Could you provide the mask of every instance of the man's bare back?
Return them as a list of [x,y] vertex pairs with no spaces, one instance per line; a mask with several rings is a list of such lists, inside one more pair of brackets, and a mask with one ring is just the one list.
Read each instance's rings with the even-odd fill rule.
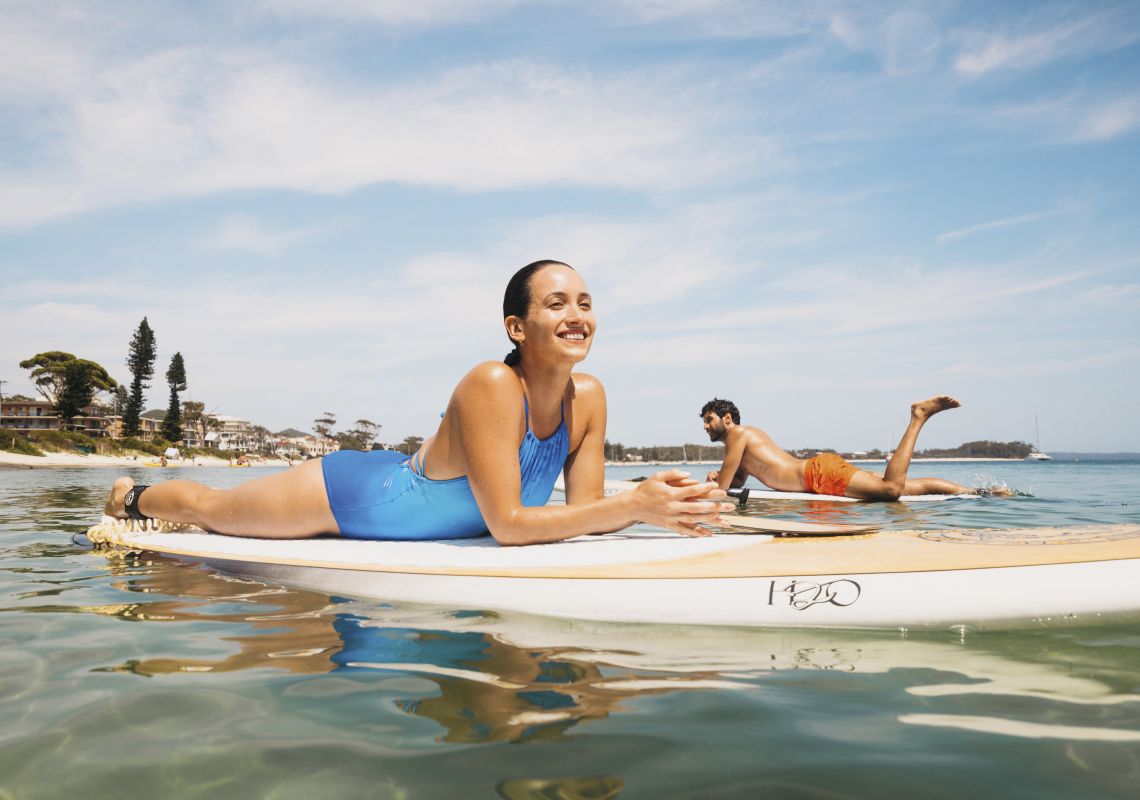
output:
[[[770,488],[782,491],[804,491],[803,477],[806,461],[793,457],[777,445],[767,433],[753,426],[733,425],[725,430],[723,441],[726,447],[726,456],[722,468],[729,463],[729,454],[740,451],[738,466],[731,475],[727,484],[721,478],[722,470],[709,473],[708,480],[717,481],[721,488],[736,488],[742,486],[750,474]],[[710,423],[706,420],[706,432]]]
[[907,479],[907,473],[919,431],[930,417],[942,411],[958,407],[960,402],[946,394],[912,404],[910,422],[883,476],[853,467],[834,454],[818,456],[806,461],[796,458],[780,448],[765,432],[755,427],[741,425],[739,412],[733,402],[716,398],[705,405],[700,415],[710,440],[725,443],[725,454],[720,470],[709,473],[708,480],[717,482],[721,489],[741,487],[750,474],[770,488],[780,491],[806,491],[825,494],[837,494],[864,500],[897,500],[901,495],[948,494],[972,493],[969,489],[943,479],[935,478]]

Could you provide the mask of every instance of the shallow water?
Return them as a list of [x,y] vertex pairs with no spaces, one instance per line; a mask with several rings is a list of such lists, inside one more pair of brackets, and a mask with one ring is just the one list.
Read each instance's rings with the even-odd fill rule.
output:
[[[235,578],[195,564],[150,556],[108,556],[75,547],[69,536],[95,522],[113,471],[78,469],[0,472],[0,797],[544,797],[959,797],[967,795],[1046,798],[1140,797],[1140,630],[1137,626],[979,633],[776,631],[575,623],[474,609],[390,606]],[[837,520],[874,519],[890,527],[1019,527],[1140,521],[1140,462],[917,464],[912,471],[974,484],[1001,482],[1033,496],[903,505],[766,502],[762,511]],[[249,471],[197,470],[189,475],[219,486],[250,478]],[[645,467],[610,470],[613,478],[649,473]]]

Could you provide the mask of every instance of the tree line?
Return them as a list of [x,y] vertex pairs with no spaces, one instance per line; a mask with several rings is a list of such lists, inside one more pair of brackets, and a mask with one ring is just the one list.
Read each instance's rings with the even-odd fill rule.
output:
[[423,437],[415,436],[408,436],[401,443],[385,446],[377,442],[381,425],[366,419],[358,419],[351,428],[340,432],[334,432],[337,420],[334,412],[326,411],[313,421],[313,431],[322,439],[336,441],[342,450],[367,451],[375,449],[392,449],[408,455],[415,453],[423,443]]
[[[145,316],[132,335],[125,362],[132,377],[129,389],[115,380],[102,365],[64,351],[50,351],[39,353],[18,363],[21,368],[27,370],[38,392],[49,402],[68,428],[75,428],[74,419],[102,393],[110,393],[112,412],[121,416],[124,437],[138,437],[141,432],[141,419],[146,391],[153,376],[158,349],[154,332]],[[172,356],[165,376],[170,388],[170,397],[162,428],[162,435],[167,441],[176,442],[183,438],[183,417],[179,394],[188,387],[184,359],[179,351]]]
[[[606,440],[604,444],[605,459],[609,461],[646,461],[650,462],[717,461],[723,458],[723,447],[717,446],[692,444],[643,447],[630,447]],[[919,458],[997,458],[1024,459],[1035,449],[1025,442],[972,441],[953,448],[935,448],[916,451],[914,455]],[[877,449],[862,453],[842,452],[827,448],[803,448],[788,451],[797,458],[809,458],[820,453],[836,453],[847,458],[886,458],[889,454]]]

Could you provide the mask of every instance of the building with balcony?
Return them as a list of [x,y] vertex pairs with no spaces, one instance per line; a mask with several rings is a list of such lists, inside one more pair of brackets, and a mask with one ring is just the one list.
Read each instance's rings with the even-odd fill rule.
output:
[[273,435],[273,449],[275,454],[283,458],[296,459],[303,459],[323,456],[340,449],[340,444],[334,439],[321,437],[298,430],[290,428],[277,433]]
[[226,451],[231,450],[249,451],[257,446],[251,422],[247,420],[222,414],[213,414],[211,418],[216,422],[205,436],[204,447]]
[[99,403],[93,403],[83,408],[82,413],[74,418],[69,426],[60,417],[53,404],[46,400],[35,400],[18,395],[0,402],[0,428],[14,430],[23,433],[34,433],[38,431],[61,430],[75,431],[91,437],[114,437],[117,427],[121,425],[121,418],[112,414],[110,408]]

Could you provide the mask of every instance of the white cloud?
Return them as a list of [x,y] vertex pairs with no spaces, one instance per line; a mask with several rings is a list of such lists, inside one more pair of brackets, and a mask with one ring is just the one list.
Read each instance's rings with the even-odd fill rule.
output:
[[1140,127],[1140,96],[1133,94],[1118,96],[1072,92],[1028,103],[1012,104],[996,109],[990,117],[992,121],[1011,124],[1019,130],[1032,131],[1036,139],[1053,143],[1076,144],[1102,142],[1128,135]]
[[1084,292],[1081,299],[1089,305],[1107,307],[1135,308],[1140,302],[1140,284],[1133,283],[1121,285],[1108,285],[1098,286]]
[[673,94],[647,76],[603,80],[522,61],[467,68],[399,88],[363,88],[323,83],[293,66],[242,58],[213,58],[197,51],[165,52],[110,71],[102,86],[62,99],[73,121],[55,147],[68,155],[64,162],[49,169],[6,175],[0,198],[0,223],[22,225],[102,205],[202,194],[242,188],[282,188],[320,192],[338,192],[387,181],[480,191],[558,184],[653,189],[691,185],[754,164],[755,150],[732,136],[718,137],[715,148],[701,143],[717,117],[713,109],[676,115]]
[[944,330],[968,319],[985,318],[1015,298],[1039,293],[1080,280],[1084,272],[1063,273],[1029,281],[1016,274],[1003,276],[983,267],[936,271],[907,266],[869,270],[856,265],[835,265],[798,270],[794,276],[769,282],[767,300],[742,308],[690,317],[679,326],[685,330],[764,339],[777,334],[793,342],[809,341],[814,348],[824,348],[830,336],[845,339],[891,331]]
[[934,238],[940,243],[965,238],[982,232],[1010,227],[1067,214],[1074,213],[1080,209],[1062,209],[1036,212],[1002,218],[939,234]]
[[879,62],[885,74],[896,77],[927,71],[936,65],[942,46],[942,36],[936,22],[932,17],[913,8],[904,8],[888,14],[879,9],[872,13],[860,13],[861,9],[851,8],[831,16],[829,32],[851,50],[871,52]]
[[523,4],[522,0],[465,0],[458,2],[451,0],[417,0],[411,3],[404,0],[339,0],[333,4],[325,0],[263,0],[259,5],[266,11],[284,16],[314,17],[359,20],[367,20],[389,26],[424,26],[468,22],[486,18]]
[[392,28],[441,27],[492,19],[510,10],[524,6],[558,12],[580,10],[600,18],[626,24],[685,24],[687,32],[716,37],[789,37],[801,35],[826,27],[836,5],[835,0],[805,0],[791,4],[777,0],[540,0],[528,2],[521,0],[422,0],[412,3],[395,0],[343,0],[333,3],[316,0],[262,0],[260,8],[278,15],[371,22]]
[[1140,124],[1140,97],[1132,96],[1112,100],[1100,106],[1090,109],[1086,116],[1078,120],[1070,135],[1073,141],[1103,141],[1110,140],[1134,131]]
[[1019,70],[1036,68],[1062,58],[1107,52],[1130,45],[1140,37],[1134,26],[1129,24],[1126,12],[1105,12],[1063,21],[1041,29],[1016,33],[988,30],[962,31],[957,37],[961,43],[954,67],[961,73],[978,76],[1001,70]]
[[276,256],[296,245],[312,239],[330,231],[333,226],[328,224],[316,226],[294,227],[287,229],[273,229],[247,215],[236,214],[222,220],[212,236],[208,238],[207,244],[215,249],[243,251],[260,255]]
[[698,32],[702,35],[724,37],[787,38],[807,35],[827,28],[837,3],[830,0],[805,0],[793,4],[775,0],[616,0],[594,0],[589,7],[597,14],[620,19],[624,17],[641,23],[684,22],[690,32]]

